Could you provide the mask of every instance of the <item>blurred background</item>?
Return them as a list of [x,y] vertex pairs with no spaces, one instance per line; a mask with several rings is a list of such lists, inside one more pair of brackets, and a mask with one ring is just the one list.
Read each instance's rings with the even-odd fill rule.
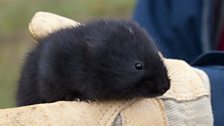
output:
[[15,107],[15,100],[16,86],[20,73],[20,69],[22,65],[25,56],[29,49],[31,48],[34,41],[31,37],[28,31],[28,24],[35,12],[40,11],[46,11],[51,12],[68,17],[74,19],[83,23],[90,20],[94,19],[105,18],[113,18],[126,19],[131,17],[133,12],[134,7],[136,0],[62,0],[14,0],[0,0],[0,108]]

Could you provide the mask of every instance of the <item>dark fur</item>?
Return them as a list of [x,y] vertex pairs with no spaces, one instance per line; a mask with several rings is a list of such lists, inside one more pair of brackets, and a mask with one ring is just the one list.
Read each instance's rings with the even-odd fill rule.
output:
[[[128,99],[136,97],[151,97],[160,96],[168,90],[170,86],[170,82],[167,75],[167,71],[161,59],[158,54],[158,51],[152,41],[138,25],[130,21],[107,21],[103,20],[91,22],[85,25],[74,28],[61,30],[51,35],[38,43],[34,49],[27,56],[26,61],[23,67],[18,87],[17,98],[17,105],[19,106],[58,101],[61,100],[72,100],[79,98],[82,100],[109,100],[114,99],[118,100],[123,99]],[[137,63],[143,63],[143,70],[136,70],[135,65]]]

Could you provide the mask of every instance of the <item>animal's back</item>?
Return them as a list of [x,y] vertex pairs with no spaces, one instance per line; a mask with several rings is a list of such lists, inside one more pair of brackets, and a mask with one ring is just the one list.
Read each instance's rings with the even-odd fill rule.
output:
[[41,102],[40,95],[39,96],[38,78],[38,72],[39,62],[38,62],[40,58],[41,45],[39,44],[30,52],[29,52],[27,56],[21,72],[21,76],[19,81],[18,84],[16,101],[17,106],[21,106],[38,103]]
[[[45,75],[47,79],[50,76],[48,72],[50,68],[48,67],[51,67],[47,64],[50,62],[56,62],[50,65],[55,66],[53,65],[60,66],[58,62],[63,62],[64,60],[67,56],[62,53],[65,50],[69,52],[69,56],[72,55],[78,60],[81,56],[79,56],[80,50],[79,46],[76,48],[77,41],[76,38],[83,38],[81,37],[76,37],[80,35],[79,31],[78,34],[75,29],[64,29],[66,30],[61,30],[55,33],[50,35],[44,39],[38,42],[30,51],[25,58],[25,61],[21,70],[21,74],[19,80],[17,88],[16,101],[17,106],[22,106],[35,104],[42,103],[46,102],[43,96],[48,95],[50,95],[49,94],[45,92],[47,94],[43,94],[43,90],[47,90],[49,86],[49,83],[44,80],[42,80],[46,78],[44,77]],[[53,57],[52,56],[57,58],[51,61],[49,61],[49,57]],[[53,78],[53,80],[57,80],[57,78]],[[70,46],[75,43],[75,46]],[[50,47],[50,52],[49,50]],[[78,64],[77,62],[76,65]]]

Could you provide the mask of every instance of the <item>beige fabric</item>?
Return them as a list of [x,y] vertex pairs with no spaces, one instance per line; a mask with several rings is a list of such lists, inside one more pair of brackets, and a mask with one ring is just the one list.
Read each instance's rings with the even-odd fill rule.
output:
[[162,101],[158,99],[143,99],[137,104],[133,104],[127,108],[123,111],[121,113],[122,126],[150,126],[148,125],[155,126],[168,126],[167,116],[166,115]]
[[183,102],[181,102],[174,100],[164,99],[164,102],[163,100],[166,109],[165,109],[167,114],[170,126],[212,126],[213,124],[213,118],[211,110],[210,102],[207,97],[203,96],[205,97],[201,97],[196,100],[192,100]]
[[75,21],[68,18],[63,17],[58,15],[46,12],[37,12],[34,16],[29,24],[29,30],[32,36],[37,40],[39,40],[60,29],[70,27],[76,27],[76,26],[80,25],[80,23]]
[[208,76],[202,71],[198,69],[190,67],[186,62],[180,60],[176,60],[166,59],[163,61],[165,62],[168,69],[168,72],[171,79],[171,87],[161,98],[163,101],[169,122],[170,125],[173,126],[212,126],[214,121],[213,122],[213,117],[212,113],[210,95],[210,88]]
[[[197,69],[192,68],[185,62],[180,60],[164,59],[164,61],[168,69],[169,76],[171,80],[171,88],[165,95],[158,98],[149,99],[145,98],[139,99],[135,99],[128,101],[95,102],[91,103],[81,102],[62,102],[64,101],[48,104],[44,104],[0,110],[0,126],[78,126],[150,126],[209,126],[213,125],[213,118],[211,108],[209,85],[209,81],[207,75],[203,72]],[[75,27],[77,23],[68,18],[68,24],[66,22],[66,18],[52,14],[43,12],[38,12],[33,18],[30,24],[29,28],[32,35],[36,40],[38,40],[59,29],[64,28],[63,24],[67,27]],[[65,23],[58,23],[60,22],[65,22]]]
[[168,71],[170,77],[172,82],[171,89],[165,93],[164,98],[171,98],[180,101],[193,100],[205,95],[209,95],[209,89],[205,88],[208,86],[205,86],[203,81],[199,75],[195,72],[193,68],[185,62],[181,60],[176,60],[166,59],[164,61],[167,67]]
[[[154,126],[167,126],[168,121],[164,112],[164,109],[160,100],[155,99],[149,100],[151,99],[134,99],[136,100],[124,101],[115,101],[99,103],[93,102],[95,103],[77,102],[59,102],[48,104],[43,104],[17,108],[0,110],[0,126],[112,126],[116,117],[117,117],[120,112],[122,116],[122,126],[147,126],[150,124]],[[145,115],[143,120],[142,115]],[[160,115],[163,114],[163,116]]]

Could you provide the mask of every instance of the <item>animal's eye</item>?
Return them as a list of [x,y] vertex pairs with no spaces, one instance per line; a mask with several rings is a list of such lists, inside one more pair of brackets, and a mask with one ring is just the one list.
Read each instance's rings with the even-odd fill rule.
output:
[[143,70],[143,65],[140,63],[136,63],[135,65],[135,69],[138,70]]

